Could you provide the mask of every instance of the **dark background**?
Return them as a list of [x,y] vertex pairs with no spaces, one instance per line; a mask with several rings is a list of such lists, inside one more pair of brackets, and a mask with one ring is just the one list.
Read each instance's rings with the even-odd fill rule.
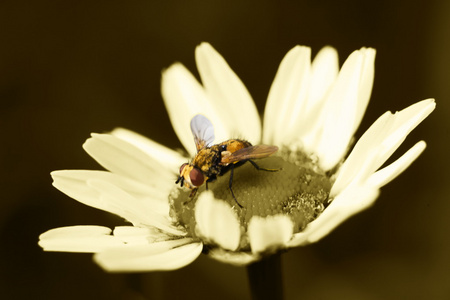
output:
[[342,62],[354,50],[367,45],[377,49],[374,89],[367,113],[358,132],[358,137],[385,110],[399,110],[422,99],[433,97],[437,99],[437,110],[410,135],[401,150],[405,151],[421,138],[427,141],[428,149],[404,174],[384,188],[374,207],[352,218],[317,244],[291,250],[282,256],[286,299],[450,299],[449,174],[448,147],[449,143],[448,98],[450,75],[450,4],[445,1],[331,1],[149,1],[23,1],[0,2],[0,168],[1,172],[0,233],[0,298],[8,299],[145,299],[135,290],[140,290],[148,299],[247,299],[249,294],[245,268],[231,267],[203,256],[182,270],[137,275],[105,274],[86,254],[44,253],[37,245],[38,234],[51,228],[78,224],[119,225],[121,220],[106,213],[84,206],[51,187],[50,171],[61,169],[99,169],[98,165],[82,150],[81,145],[91,132],[105,132],[119,125],[134,130],[172,148],[182,147],[173,131],[160,95],[160,71],[179,60],[195,73],[194,49],[201,41],[208,41],[221,53],[247,86],[262,114],[269,89],[279,63],[286,52],[297,44],[312,46],[313,54],[326,44],[337,48]]

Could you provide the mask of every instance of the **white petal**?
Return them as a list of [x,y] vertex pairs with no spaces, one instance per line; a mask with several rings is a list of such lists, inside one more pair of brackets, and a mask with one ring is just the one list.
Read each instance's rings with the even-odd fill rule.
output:
[[114,185],[106,181],[95,179],[87,180],[87,184],[98,192],[99,192],[101,201],[108,204],[119,215],[136,225],[141,225],[152,226],[174,235],[185,235],[184,231],[173,226],[169,217],[153,211],[151,206],[150,206],[145,202],[140,201],[125,191]]
[[173,238],[174,236],[168,235],[153,227],[145,227],[123,226],[118,226],[114,228],[113,234],[115,237],[128,245],[137,245],[148,244],[153,242],[162,241],[168,240]]
[[376,172],[368,178],[368,184],[379,188],[385,185],[391,181],[409,167],[411,163],[417,159],[420,154],[426,149],[426,144],[423,140],[417,143],[403,155],[398,159],[394,162],[380,170]]
[[336,79],[339,72],[339,67],[338,54],[336,50],[332,47],[327,46],[322,48],[318,53],[314,59],[311,66],[311,78],[309,91],[308,96],[308,110],[323,100],[327,92],[330,88]]
[[153,180],[162,179],[169,181],[175,178],[177,170],[170,170],[161,162],[154,159],[133,145],[115,136],[108,134],[92,134],[92,138],[90,138],[84,143],[83,148],[98,162],[104,167],[112,172],[134,179],[147,184],[151,184]]
[[[296,138],[301,140],[301,144],[306,152],[314,153],[328,147],[329,136],[335,137],[337,133],[346,132],[346,138],[338,138],[339,146],[334,150],[335,158],[328,149],[326,154],[319,154],[321,164],[327,168],[336,160],[338,156],[342,157],[346,151],[348,143],[359,125],[368,103],[373,82],[375,50],[364,48],[351,55],[344,65],[338,77],[338,60],[337,51],[330,47],[324,47],[313,61],[310,86],[306,103],[303,108],[303,114],[298,116],[291,125],[292,139]],[[336,123],[342,125],[342,129],[337,129]],[[345,122],[340,121],[344,117]],[[331,162],[326,161],[331,158]]]
[[176,63],[162,73],[162,77],[161,88],[164,101],[174,130],[184,147],[189,152],[191,156],[195,156],[196,150],[193,136],[189,125],[193,117],[198,114],[202,114],[210,120],[215,127],[215,135],[217,141],[228,140],[231,136],[231,129],[227,127],[225,121],[221,120],[225,117],[220,111],[219,107],[214,107],[214,103],[209,100],[203,88],[200,84],[194,77],[183,65]]
[[239,245],[241,232],[240,231],[240,226],[238,218],[233,210],[232,210],[230,205],[224,201],[218,200],[215,199],[211,191],[204,191],[198,198],[195,208],[195,216],[197,224],[197,229],[201,235],[207,239],[219,244],[222,248],[233,251],[237,249]]
[[151,140],[135,132],[122,128],[115,128],[111,133],[112,135],[117,137],[133,145],[141,150],[151,157],[156,161],[162,162],[165,165],[167,165],[168,169],[178,170],[182,163],[186,162],[186,158],[179,153],[162,145]]
[[333,201],[317,219],[307,225],[304,231],[299,233],[294,234],[294,238],[288,242],[289,248],[316,242],[325,236],[351,216],[360,212],[373,204],[379,193],[378,189],[371,187],[352,187],[338,195]]
[[434,99],[429,99],[421,101],[406,108],[401,111],[394,114],[394,124],[388,136],[383,141],[382,145],[379,146],[380,155],[379,156],[377,169],[388,159],[403,142],[409,133],[425,119],[435,108],[435,104]]
[[388,112],[384,114],[367,130],[356,144],[349,156],[341,167],[335,182],[330,193],[331,195],[335,195],[351,183],[362,183],[378,169],[392,154],[401,144],[409,133],[434,110],[435,104],[433,99],[429,99],[418,102],[401,111],[394,114]]
[[376,50],[372,48],[363,48],[360,50],[363,55],[364,60],[362,65],[361,78],[359,85],[358,98],[357,105],[357,109],[353,131],[352,135],[354,134],[359,126],[368,105],[370,97],[372,91],[374,76],[374,69]]
[[[264,143],[271,144],[280,144],[289,142],[282,139],[286,130],[295,119],[299,117],[305,104],[305,100],[308,90],[311,48],[302,46],[296,46],[288,52],[281,62],[273,83],[270,89],[265,109],[264,120]],[[291,132],[288,138],[292,136]]]
[[98,226],[72,226],[68,227],[63,227],[52,229],[40,235],[39,240],[39,245],[46,251],[75,252],[80,252],[95,253],[113,247],[123,246],[124,243],[119,239],[111,235],[111,229],[106,227]]
[[321,132],[321,127],[322,121],[320,117],[321,115],[326,97],[336,79],[339,72],[338,57],[337,51],[331,47],[325,47],[319,51],[312,63],[311,68],[310,84],[308,92],[308,99],[303,116],[297,119],[297,123],[294,125],[297,131],[297,135],[305,152],[310,153],[314,152],[317,143],[317,139]]
[[192,239],[181,239],[142,245],[114,248],[99,253],[94,256],[94,260],[103,268],[107,271],[112,272],[137,272],[179,269],[189,264],[199,256],[203,247],[202,243],[193,242]]
[[248,228],[248,234],[252,251],[254,253],[263,252],[269,250],[274,247],[281,248],[286,247],[286,243],[292,238],[293,232],[293,224],[290,218],[284,215],[277,215],[275,216],[261,217],[255,216],[251,218]]
[[211,249],[208,253],[208,257],[209,256],[221,262],[229,264],[236,266],[245,266],[249,264],[257,261],[261,259],[261,256],[258,254],[243,252],[235,252],[227,251],[221,248],[216,248]]
[[110,208],[107,203],[102,202],[100,198],[100,193],[87,185],[87,181],[91,176],[87,177],[82,173],[87,172],[102,172],[100,171],[94,171],[72,170],[64,170],[62,171],[55,171],[51,173],[53,180],[53,186],[70,197],[86,205],[109,212],[115,213],[114,209]]
[[364,181],[366,177],[373,173],[376,163],[374,160],[376,146],[381,144],[384,138],[389,132],[394,122],[391,112],[387,112],[379,117],[363,135],[358,141],[349,155],[343,164],[339,169],[335,182],[331,188],[330,195],[335,196],[353,182],[360,183]]
[[53,180],[53,185],[59,190],[78,201],[86,205],[113,213],[117,213],[116,209],[112,207],[108,203],[101,200],[101,194],[95,189],[88,185],[88,180],[99,180],[107,182],[118,187],[122,190],[131,195],[153,211],[168,216],[169,206],[167,198],[169,190],[158,189],[124,177],[120,175],[104,171],[76,170],[63,170],[61,171],[55,171],[51,173]]
[[257,109],[248,91],[242,82],[229,66],[223,57],[208,43],[203,43],[196,48],[196,57],[197,67],[208,98],[216,109],[222,114],[222,120],[229,129],[232,136],[246,139],[255,144],[259,144],[261,137],[261,123]]
[[347,150],[348,145],[353,135],[355,124],[355,120],[357,113],[357,106],[359,86],[364,58],[360,51],[356,51],[351,54],[343,65],[336,81],[326,100],[326,105],[320,117],[322,122],[320,137],[314,151],[318,156],[320,166],[325,170],[329,170],[335,166],[342,158]]
[[52,176],[54,180],[53,185],[57,188],[71,197],[87,205],[107,211],[120,216],[137,225],[141,224],[150,226],[154,226],[169,233],[176,235],[183,235],[186,233],[173,227],[168,214],[168,202],[164,203],[159,200],[154,201],[149,197],[142,198],[138,193],[136,197],[120,187],[127,184],[117,176],[110,175],[106,172],[84,171],[71,170],[73,171],[62,171],[52,172]]

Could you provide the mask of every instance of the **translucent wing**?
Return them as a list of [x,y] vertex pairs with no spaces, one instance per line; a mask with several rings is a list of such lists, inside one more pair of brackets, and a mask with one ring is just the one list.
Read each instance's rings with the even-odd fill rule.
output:
[[246,147],[234,152],[227,156],[223,156],[220,163],[225,164],[234,163],[245,160],[252,159],[264,158],[269,156],[274,153],[278,150],[278,146],[262,145],[255,145],[257,146]]
[[197,150],[198,151],[206,146],[211,145],[214,140],[214,129],[212,123],[205,116],[198,114],[193,117],[190,124]]

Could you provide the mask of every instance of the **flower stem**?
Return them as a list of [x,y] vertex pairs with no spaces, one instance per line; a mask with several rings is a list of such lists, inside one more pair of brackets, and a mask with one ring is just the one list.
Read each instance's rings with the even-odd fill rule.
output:
[[252,299],[255,300],[269,299],[274,300],[283,300],[283,293],[281,263],[281,254],[277,253],[247,266],[247,270],[249,281]]

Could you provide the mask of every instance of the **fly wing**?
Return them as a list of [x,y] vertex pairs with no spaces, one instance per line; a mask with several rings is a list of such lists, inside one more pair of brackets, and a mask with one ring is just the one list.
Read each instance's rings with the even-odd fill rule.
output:
[[221,162],[223,164],[227,164],[234,163],[245,160],[252,159],[264,158],[269,156],[274,153],[278,150],[278,146],[262,145],[255,145],[257,146],[252,146],[241,149],[234,152],[227,156],[222,157]]
[[211,145],[214,140],[214,129],[212,123],[205,116],[198,114],[193,117],[190,124],[197,150],[198,151],[206,146]]

